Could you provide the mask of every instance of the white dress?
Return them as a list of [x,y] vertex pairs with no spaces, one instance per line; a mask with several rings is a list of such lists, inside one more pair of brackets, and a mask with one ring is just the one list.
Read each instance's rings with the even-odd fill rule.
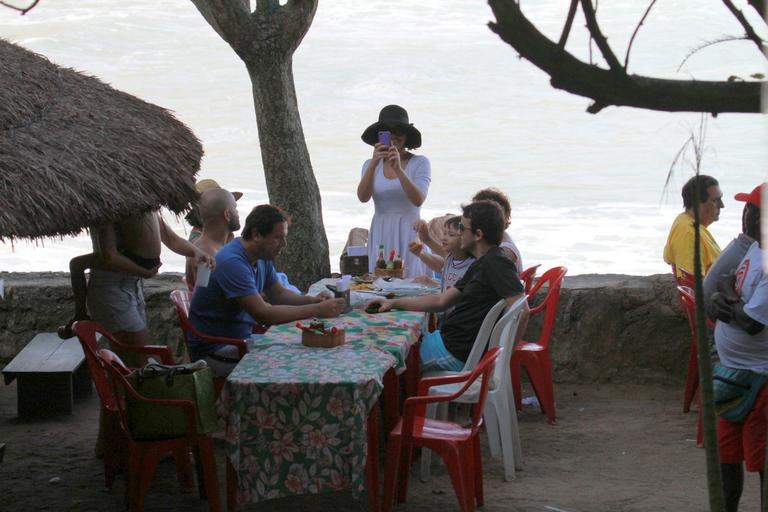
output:
[[[420,207],[416,206],[408,200],[398,178],[390,179],[385,177],[383,171],[383,160],[376,165],[373,186],[373,198],[375,211],[369,232],[368,243],[369,271],[374,269],[380,244],[384,244],[385,258],[389,258],[392,249],[404,260],[406,277],[430,275],[430,271],[422,261],[408,250],[408,244],[417,237],[413,227],[414,223],[420,219]],[[414,155],[408,161],[404,171],[407,176],[426,198],[431,179],[431,169],[429,159],[420,155]],[[370,159],[363,164],[361,176],[366,172]]]

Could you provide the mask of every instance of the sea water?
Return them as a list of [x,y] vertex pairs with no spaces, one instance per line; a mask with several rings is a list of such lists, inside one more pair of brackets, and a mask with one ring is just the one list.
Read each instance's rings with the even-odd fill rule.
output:
[[[610,107],[595,115],[584,112],[591,101],[552,88],[546,75],[518,55],[486,27],[494,16],[486,3],[462,0],[329,0],[320,3],[313,24],[294,56],[293,67],[304,132],[323,201],[323,213],[334,269],[350,228],[368,226],[374,207],[355,198],[361,166],[372,150],[359,139],[365,127],[376,120],[380,107],[392,103],[402,104],[423,136],[423,146],[416,151],[432,160],[432,183],[422,211],[424,218],[459,210],[478,189],[492,185],[506,191],[513,205],[512,234],[527,264],[568,265],[570,274],[597,273],[649,274],[669,271],[660,257],[670,223],[681,209],[680,188],[693,172],[691,152],[674,170],[665,188],[673,159],[688,138],[699,131],[702,115],[691,113],[666,113]],[[243,219],[253,206],[268,201],[249,81],[244,65],[187,0],[108,2],[100,0],[58,0],[42,2],[25,17],[0,7],[0,36],[47,56],[52,62],[97,76],[114,87],[171,110],[201,138],[205,151],[200,178],[215,178],[226,188],[245,192],[238,206]],[[733,41],[705,47],[680,64],[695,48],[728,35],[740,36],[742,29],[719,1],[667,0],[656,5],[636,38],[629,60],[629,72],[665,78],[720,80],[766,72],[766,64],[751,42]],[[766,117],[753,114],[727,114],[707,118],[701,171],[719,178],[726,207],[710,230],[723,247],[740,229],[741,203],[733,202],[734,193],[749,191],[766,178]],[[0,244],[0,271],[67,270],[70,257],[91,250],[87,235],[71,238]],[[622,61],[628,40],[645,7],[642,2],[618,1],[600,4],[599,21]],[[569,2],[540,0],[522,3],[526,13],[550,38],[558,38]],[[567,48],[582,59],[589,60],[589,41],[577,17]],[[162,271],[183,271],[183,259],[165,250]],[[185,237],[185,225],[166,213],[175,230]],[[768,36],[747,8],[762,37]]]

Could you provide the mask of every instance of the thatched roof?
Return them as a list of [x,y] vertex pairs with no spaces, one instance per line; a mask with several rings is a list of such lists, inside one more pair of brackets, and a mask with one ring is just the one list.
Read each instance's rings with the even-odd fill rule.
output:
[[78,233],[85,227],[165,206],[175,213],[181,213],[196,196],[194,182],[202,154],[201,144],[187,127],[166,110],[114,89],[95,78],[53,64],[43,57],[0,39],[0,190],[0,239],[34,238]]

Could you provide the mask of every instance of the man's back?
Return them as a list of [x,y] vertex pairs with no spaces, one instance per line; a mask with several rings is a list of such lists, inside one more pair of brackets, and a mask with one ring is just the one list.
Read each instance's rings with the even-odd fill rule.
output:
[[[679,214],[673,223],[665,246],[663,256],[665,262],[693,273],[694,269],[694,244],[695,236],[694,221],[686,212]],[[700,225],[700,242],[702,270],[705,275],[720,253],[720,249],[714,238],[705,226]]]
[[524,291],[517,272],[515,263],[505,255],[499,247],[493,247],[470,267],[462,279],[455,286],[462,293],[452,312],[448,314],[441,328],[441,332],[446,348],[458,359],[465,361],[469,353],[480,326],[488,311],[501,299],[517,295]]

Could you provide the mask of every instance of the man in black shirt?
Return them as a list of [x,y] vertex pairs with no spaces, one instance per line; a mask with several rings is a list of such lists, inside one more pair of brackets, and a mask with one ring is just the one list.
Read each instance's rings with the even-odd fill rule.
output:
[[[396,309],[431,312],[440,312],[456,306],[446,317],[441,330],[426,334],[422,341],[420,352],[422,371],[449,370],[460,371],[470,352],[476,336],[487,313],[499,300],[504,299],[511,306],[524,292],[514,262],[499,248],[505,225],[504,214],[497,203],[487,200],[481,200],[462,207],[462,218],[459,228],[463,250],[474,255],[476,260],[456,285],[439,294],[389,300],[377,299],[371,302],[380,305],[379,311]],[[517,336],[523,333],[527,319],[528,308],[526,303]]]

